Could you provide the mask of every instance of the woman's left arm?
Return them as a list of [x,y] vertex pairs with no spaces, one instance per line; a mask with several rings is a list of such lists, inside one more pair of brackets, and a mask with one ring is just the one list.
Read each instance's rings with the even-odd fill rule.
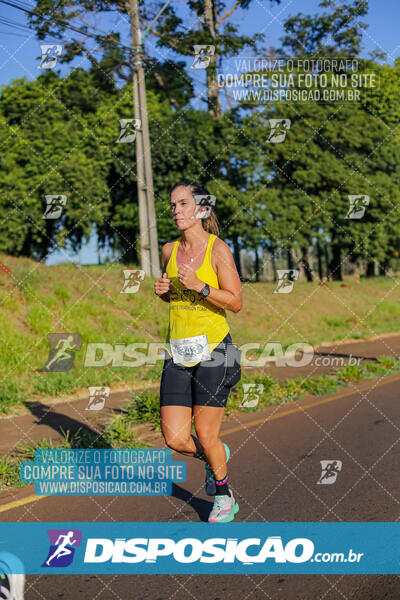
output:
[[[216,306],[238,313],[242,307],[242,292],[240,279],[229,247],[223,240],[217,239],[213,246],[213,255],[215,259],[216,268],[220,289],[210,286],[210,293],[205,299]],[[201,281],[193,270],[187,264],[178,269],[178,278],[188,289],[192,289],[199,292],[204,288],[205,282]]]

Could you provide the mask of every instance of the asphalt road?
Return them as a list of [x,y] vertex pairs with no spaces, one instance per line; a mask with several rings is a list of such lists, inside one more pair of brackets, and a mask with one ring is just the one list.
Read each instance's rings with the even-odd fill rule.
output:
[[[236,520],[253,522],[266,521],[398,521],[400,514],[400,494],[398,473],[400,453],[400,405],[399,394],[400,374],[379,379],[364,381],[334,395],[317,398],[306,398],[282,407],[269,407],[261,413],[245,414],[224,423],[221,437],[230,446],[232,454],[229,464],[230,483],[240,507]],[[31,576],[27,578],[26,599],[100,600],[137,598],[143,600],[223,600],[227,598],[242,600],[268,599],[273,600],[378,600],[400,598],[400,575],[288,575],[194,575],[77,576]],[[175,454],[176,460],[187,460],[188,480],[182,485],[174,485],[172,495],[165,497],[48,497],[0,513],[0,519],[8,521],[186,521],[191,522],[206,521],[211,507],[210,499],[203,491],[204,470],[202,462]],[[342,468],[334,485],[319,485],[320,460],[341,460]]]

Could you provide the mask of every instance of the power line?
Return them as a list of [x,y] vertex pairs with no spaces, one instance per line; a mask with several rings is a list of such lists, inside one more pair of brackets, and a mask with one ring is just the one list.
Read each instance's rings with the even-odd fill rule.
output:
[[14,0],[15,4],[17,4],[23,8],[28,10],[32,7],[29,4],[25,3],[20,0]]
[[[96,39],[98,38],[98,35],[91,33],[88,31],[80,29],[72,25],[69,25],[67,21],[59,18],[58,20],[64,27],[87,37],[90,37]],[[1,3],[5,4],[22,11],[32,16],[40,16],[32,11],[22,7],[15,3],[8,0],[0,0]],[[126,49],[131,50],[130,46],[126,46],[117,40],[114,40],[115,43]],[[48,22],[52,19],[46,19],[42,17],[44,21]],[[91,28],[96,31],[96,28],[92,27]],[[28,29],[32,30],[31,28]]]
[[12,20],[5,17],[0,16],[0,23],[1,23],[8,26],[17,28],[25,31],[27,30],[32,32],[31,28],[25,25]]
[[22,37],[26,39],[30,39],[28,38],[32,36],[30,36],[16,33],[17,32],[9,32],[1,30],[0,33],[4,35],[10,35],[20,37]]
[[[0,0],[1,3],[5,4],[24,12],[30,15],[37,16],[34,12],[28,9],[23,7],[22,3],[17,4],[18,0],[11,1],[9,0]],[[91,38],[97,39],[99,37],[97,35],[78,28],[68,24],[65,20],[60,19],[61,23],[67,28],[71,30]],[[207,88],[207,84],[203,81],[196,77],[192,74],[190,77],[193,81]],[[16,27],[18,26],[24,30],[32,31],[32,28],[28,26],[14,22]],[[123,48],[131,51],[130,47],[123,44],[117,40],[112,40],[117,44]],[[148,57],[148,61],[145,62],[150,62],[155,59]],[[91,27],[95,31],[96,31],[96,27]],[[47,21],[50,19],[42,19]],[[2,23],[7,25],[7,23]],[[9,26],[11,27],[11,23]]]

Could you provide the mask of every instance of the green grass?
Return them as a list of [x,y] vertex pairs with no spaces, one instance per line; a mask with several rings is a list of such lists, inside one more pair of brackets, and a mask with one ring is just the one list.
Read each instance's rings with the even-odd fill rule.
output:
[[[10,267],[11,275],[2,275],[0,291],[0,326],[2,342],[0,357],[0,415],[18,412],[25,402],[35,400],[49,401],[55,397],[83,390],[92,385],[105,385],[153,382],[159,382],[163,362],[137,367],[85,367],[84,362],[88,342],[107,342],[115,348],[116,343],[151,342],[164,342],[168,327],[168,305],[157,298],[153,292],[154,278],[146,277],[137,294],[119,294],[123,284],[122,270],[127,266],[114,263],[84,267],[69,264],[49,267],[26,258],[16,258],[0,253],[0,260]],[[226,311],[233,339],[237,346],[250,342],[260,342],[261,349],[250,351],[248,355],[256,358],[268,341],[279,341],[283,349],[294,343],[304,341],[314,346],[320,342],[351,338],[361,338],[380,333],[400,330],[400,290],[389,277],[377,277],[356,283],[348,279],[344,288],[340,282],[329,282],[328,286],[318,286],[319,282],[297,282],[291,294],[274,294],[275,283],[243,283],[243,308],[237,315]],[[74,365],[69,372],[41,373],[48,356],[49,348],[47,333],[78,333],[82,340],[81,349],[75,353]],[[363,376],[372,376],[381,370],[371,367]],[[342,375],[344,379],[355,376],[348,368]],[[139,407],[140,414],[146,409]]]
[[79,429],[75,434],[71,435],[70,431],[63,431],[63,439],[59,440],[55,440],[43,438],[34,444],[20,443],[10,455],[0,458],[0,491],[9,488],[18,488],[25,487],[30,484],[20,481],[20,464],[25,461],[33,461],[35,457],[35,451],[39,449],[53,449],[58,448],[69,449],[110,448],[121,449],[126,448],[135,449],[148,448],[148,444],[137,440],[137,434],[128,423],[122,421],[115,415],[110,424],[97,434],[95,432]]
[[150,390],[146,392],[134,395],[133,401],[126,406],[123,418],[132,423],[132,424],[149,423],[149,422],[153,424],[155,430],[160,431],[160,419],[159,400],[159,396],[154,395]]
[[364,374],[365,370],[361,365],[348,365],[340,369],[338,369],[336,373],[339,380],[343,380],[346,383],[350,381],[358,381],[364,378]]
[[71,298],[71,291],[63,284],[59,284],[55,286],[54,290],[55,296],[59,299],[65,304],[65,302]]
[[323,317],[323,322],[327,324],[329,328],[330,327],[336,329],[342,327],[348,329],[351,323],[349,320],[344,317]]

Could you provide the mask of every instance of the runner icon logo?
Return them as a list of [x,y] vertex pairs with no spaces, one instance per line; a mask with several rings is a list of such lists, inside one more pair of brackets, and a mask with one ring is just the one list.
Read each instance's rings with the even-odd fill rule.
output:
[[317,484],[332,484],[336,482],[337,476],[340,471],[341,471],[342,467],[342,460],[321,460],[320,462],[322,471],[320,478],[317,482]]
[[290,129],[291,121],[290,119],[269,119],[270,132],[266,143],[280,143],[284,141],[286,137],[288,129]]
[[264,384],[251,383],[249,384],[242,384],[244,397],[240,407],[247,408],[253,408],[257,406],[260,398],[259,394],[263,395],[264,388]]
[[42,218],[47,219],[57,219],[61,217],[63,209],[66,205],[67,201],[67,195],[45,195],[46,203],[46,207],[45,212]]
[[140,287],[140,283],[144,280],[145,276],[145,271],[143,270],[127,269],[123,269],[124,280],[124,284],[122,289],[121,289],[120,293],[137,293]]
[[89,394],[89,401],[87,406],[85,410],[101,410],[104,408],[106,400],[110,397],[110,386],[88,386]]
[[290,293],[293,289],[294,283],[298,278],[299,274],[299,270],[292,269],[290,270],[284,269],[286,270],[277,270],[278,279],[278,283],[274,293]]
[[58,58],[62,53],[63,49],[63,46],[59,44],[44,44],[40,45],[41,51],[41,58],[40,63],[37,68],[42,69],[50,69],[54,68],[57,64]]
[[215,45],[193,45],[193,50],[195,55],[193,61],[192,65],[190,65],[190,68],[197,69],[206,69],[209,65],[211,57],[215,54]]
[[137,130],[141,129],[141,119],[134,119],[119,119],[120,125],[120,133],[116,143],[131,143],[136,140],[136,136]]
[[48,554],[45,561],[41,566],[44,567],[68,567],[72,562],[76,547],[80,546],[82,537],[82,534],[80,530],[56,529],[47,531],[50,542],[50,546]]
[[74,352],[80,350],[81,346],[81,336],[76,333],[52,333],[47,335],[50,346],[49,356],[44,367],[41,371],[62,372],[66,372],[72,368],[74,360]]
[[345,218],[352,219],[360,219],[365,215],[366,208],[369,204],[371,198],[367,195],[348,195],[350,206]]

